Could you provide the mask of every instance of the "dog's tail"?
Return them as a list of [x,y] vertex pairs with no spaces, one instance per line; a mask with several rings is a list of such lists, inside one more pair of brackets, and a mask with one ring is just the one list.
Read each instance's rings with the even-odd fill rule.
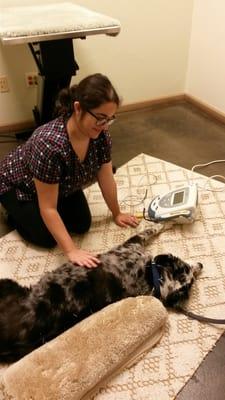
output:
[[15,348],[17,342],[19,338],[19,333],[21,326],[25,309],[24,307],[23,300],[25,300],[29,294],[30,290],[29,288],[21,286],[16,282],[10,279],[1,279],[0,282],[0,362],[9,362],[14,361],[22,356],[26,351],[19,348],[22,346],[18,346],[18,352]]

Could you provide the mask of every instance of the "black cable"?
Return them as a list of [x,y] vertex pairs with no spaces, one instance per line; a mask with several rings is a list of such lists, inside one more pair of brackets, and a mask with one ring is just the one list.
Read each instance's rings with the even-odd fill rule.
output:
[[220,319],[207,317],[193,313],[192,312],[185,309],[179,306],[176,306],[175,309],[179,312],[183,314],[192,319],[199,320],[197,321],[203,322],[215,324],[225,324],[225,319]]

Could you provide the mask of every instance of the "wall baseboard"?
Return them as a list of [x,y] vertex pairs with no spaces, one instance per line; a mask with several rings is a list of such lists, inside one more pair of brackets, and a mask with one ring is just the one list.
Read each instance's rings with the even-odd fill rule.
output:
[[3,125],[0,125],[0,134],[15,133],[17,133],[29,131],[35,128],[35,124],[34,121],[30,120],[31,121],[26,121],[19,123]]
[[150,100],[134,103],[123,105],[120,107],[118,113],[141,110],[146,108],[152,110],[166,107],[168,106],[177,104],[182,103],[185,101],[185,95],[183,94],[179,94],[177,95],[170,96],[164,97],[162,97]]
[[211,106],[201,101],[193,96],[188,94],[184,94],[184,100],[185,102],[190,104],[199,110],[204,112],[205,115],[211,119],[215,121],[215,120],[221,123],[225,124],[225,114],[217,110]]
[[[225,124],[225,114],[216,110],[211,106],[188,94],[185,93],[172,96],[158,98],[141,102],[124,105],[120,106],[118,113],[121,113],[146,109],[153,110],[183,103],[189,104],[201,111],[211,119],[218,122]],[[9,125],[0,125],[0,134],[26,132],[34,129],[35,125],[34,121],[30,120],[31,121],[26,121]]]

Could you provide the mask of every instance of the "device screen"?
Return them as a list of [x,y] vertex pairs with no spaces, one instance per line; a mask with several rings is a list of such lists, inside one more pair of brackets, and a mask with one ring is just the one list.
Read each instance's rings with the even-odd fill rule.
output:
[[184,191],[179,191],[181,192],[176,192],[174,195],[173,202],[174,206],[176,204],[182,203],[184,198]]

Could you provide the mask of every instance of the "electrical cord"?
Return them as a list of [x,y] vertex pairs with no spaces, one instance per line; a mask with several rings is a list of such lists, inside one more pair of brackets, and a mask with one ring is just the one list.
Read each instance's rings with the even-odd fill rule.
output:
[[[225,176],[216,174],[209,177],[208,178],[203,186],[200,186],[198,183],[198,188],[204,190],[214,192],[221,192],[225,190],[225,187],[217,188],[207,188],[206,186],[210,184],[210,181],[212,184],[212,180],[216,178],[220,178],[221,179],[225,182]],[[201,168],[206,167],[215,163],[225,163],[225,159],[220,159],[222,160],[214,160],[207,163],[199,164],[194,165],[191,169],[192,172],[194,172],[196,168]]]
[[[148,190],[146,187],[145,192],[145,193],[143,197],[141,197],[137,195],[128,195],[123,198],[120,202],[120,206],[124,204],[130,207],[136,207],[142,204],[143,204],[147,197]],[[137,191],[141,185],[142,179],[147,177],[144,175],[142,175],[137,185]],[[155,184],[157,181],[157,177],[153,174],[150,175],[154,177],[154,180],[152,184]],[[142,213],[140,213],[141,218],[142,217]]]

